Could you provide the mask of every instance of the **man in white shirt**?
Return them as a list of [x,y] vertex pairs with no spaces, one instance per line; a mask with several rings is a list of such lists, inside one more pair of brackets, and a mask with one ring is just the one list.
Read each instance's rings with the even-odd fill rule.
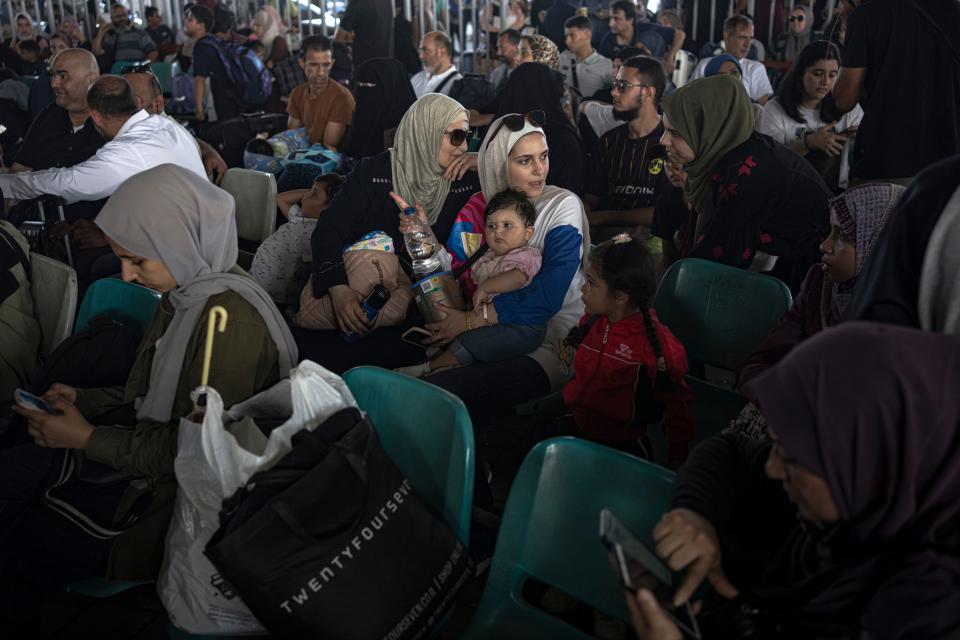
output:
[[611,85],[612,61],[596,52],[591,45],[592,24],[589,18],[584,16],[575,16],[565,21],[565,45],[567,50],[560,54],[559,61],[560,71],[564,74],[566,84],[572,88],[584,99]]
[[104,76],[94,81],[86,95],[91,117],[97,129],[108,142],[90,159],[74,166],[0,176],[0,189],[5,197],[21,200],[50,195],[61,197],[68,203],[84,200],[96,200],[109,197],[121,183],[133,175],[162,164],[176,164],[207,178],[194,138],[180,125],[171,119],[161,116],[152,116],[142,109],[137,109],[135,97],[128,83],[122,77]]
[[[160,115],[170,118],[164,111],[165,103],[162,88],[156,75],[146,65],[132,65],[122,70],[123,78],[128,82],[134,95],[138,108],[145,110],[149,115]],[[199,138],[195,139],[208,178],[216,184],[220,184],[228,168],[222,157],[211,145]]]
[[[87,91],[87,102],[94,125],[107,142],[92,158],[70,167],[0,175],[0,189],[4,197],[21,200],[47,195],[59,196],[67,203],[97,200],[108,197],[128,178],[148,169],[164,164],[176,164],[206,178],[206,172],[195,140],[180,124],[165,116],[148,114],[144,109],[139,109],[130,86],[122,77],[104,76],[96,80]],[[92,223],[86,231],[82,248],[93,248],[106,245],[106,239]]]
[[448,96],[454,82],[463,77],[452,63],[453,47],[449,38],[443,32],[435,31],[424,35],[420,43],[419,55],[423,65],[423,70],[414,75],[411,79],[411,83],[417,98],[429,93],[440,93]]
[[[726,19],[724,23],[724,52],[731,54],[738,60],[742,70],[742,81],[752,101],[764,106],[774,93],[763,63],[747,58],[754,36],[754,25],[750,19],[741,15],[736,15]],[[691,76],[691,81],[703,77],[706,66],[712,58],[708,57],[699,62]]]

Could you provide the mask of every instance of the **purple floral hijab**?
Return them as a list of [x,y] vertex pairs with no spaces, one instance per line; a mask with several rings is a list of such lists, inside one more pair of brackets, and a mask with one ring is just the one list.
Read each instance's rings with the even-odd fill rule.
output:
[[856,250],[856,269],[854,278],[844,283],[836,283],[828,278],[824,279],[824,293],[829,293],[829,307],[823,309],[822,320],[824,328],[836,324],[852,298],[857,278],[879,235],[894,208],[905,190],[903,186],[887,183],[869,183],[852,188],[830,201],[830,206],[835,212],[841,228],[846,236],[854,243]]

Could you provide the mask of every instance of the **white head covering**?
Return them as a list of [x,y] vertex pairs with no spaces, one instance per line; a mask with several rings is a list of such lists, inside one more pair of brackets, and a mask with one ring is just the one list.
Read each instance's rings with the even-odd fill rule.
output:
[[481,186],[484,197],[488,202],[498,193],[504,190],[509,186],[507,178],[507,163],[510,152],[520,139],[530,133],[539,133],[545,137],[543,129],[533,125],[525,118],[523,128],[516,132],[512,132],[505,126],[500,126],[503,119],[515,114],[508,114],[497,119],[489,126],[487,134],[479,150],[478,169]]
[[209,297],[228,290],[238,293],[260,313],[278,349],[280,374],[283,378],[298,361],[297,347],[286,323],[267,293],[236,265],[238,250],[233,196],[192,172],[172,164],[165,164],[140,173],[125,181],[110,198],[96,219],[96,223],[109,238],[125,249],[144,258],[163,261],[178,285],[168,295],[175,314],[157,347],[152,364],[149,389],[138,411],[138,418],[169,423],[189,339],[198,324]]

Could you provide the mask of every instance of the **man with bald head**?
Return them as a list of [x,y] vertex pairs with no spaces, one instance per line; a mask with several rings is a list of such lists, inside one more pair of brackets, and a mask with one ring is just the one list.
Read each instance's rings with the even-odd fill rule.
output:
[[31,199],[47,194],[61,197],[68,203],[109,197],[125,179],[148,169],[164,164],[176,164],[206,178],[206,173],[192,136],[177,122],[162,115],[151,115],[139,107],[129,83],[121,77],[109,75],[100,77],[91,84],[86,94],[86,102],[93,124],[107,142],[93,157],[72,167],[32,171],[0,176],[0,189],[5,197],[16,199]]
[[[166,116],[164,109],[165,103],[160,83],[154,73],[144,66],[133,66],[124,69],[123,78],[129,83],[138,106],[151,115],[157,115]],[[210,145],[199,138],[195,138],[207,176],[216,184],[220,183],[227,169],[227,165],[220,154]]]
[[82,49],[67,49],[55,56],[51,62],[51,86],[56,100],[37,115],[26,134],[18,154],[13,160],[12,171],[17,172],[73,166],[90,158],[105,142],[90,120],[86,99],[87,89],[99,76],[97,61],[89,51]]

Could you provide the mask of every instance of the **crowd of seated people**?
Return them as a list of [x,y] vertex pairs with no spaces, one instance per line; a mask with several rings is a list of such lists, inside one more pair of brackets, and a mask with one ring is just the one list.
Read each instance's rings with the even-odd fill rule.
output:
[[[72,15],[48,35],[19,13],[4,48],[0,102],[29,123],[16,138],[2,136],[0,250],[0,455],[0,629],[26,638],[46,595],[78,579],[155,580],[178,486],[174,470],[179,420],[194,411],[191,392],[201,384],[208,311],[218,304],[230,313],[209,367],[226,408],[271,387],[307,359],[338,375],[363,364],[390,369],[447,390],[463,402],[477,435],[531,402],[530,434],[581,438],[667,467],[676,474],[669,508],[652,531],[655,555],[680,576],[672,599],[677,607],[702,596],[703,637],[807,637],[868,638],[953,637],[960,633],[960,469],[953,458],[960,435],[960,343],[960,5],[955,1],[843,0],[833,13],[803,1],[784,13],[766,61],[756,59],[755,25],[740,2],[722,24],[723,41],[686,76],[677,58],[708,44],[688,38],[689,10],[664,1],[657,16],[627,0],[598,9],[511,1],[508,16],[485,16],[489,69],[459,55],[459,39],[432,17],[416,27],[422,69],[414,74],[394,57],[394,14],[367,0],[353,0],[336,34],[291,39],[277,10],[267,4],[242,26],[222,3],[188,5],[179,34],[148,9],[142,31],[119,2],[88,43]],[[657,314],[657,286],[675,263],[692,258],[781,281],[793,301],[734,373],[730,388],[746,405],[732,421],[700,423],[690,337]],[[156,291],[160,301],[119,384],[69,384],[50,375],[40,351],[48,318],[30,267],[40,254],[71,265],[82,293],[97,280],[115,278]],[[335,165],[305,164],[278,150],[277,182],[298,163],[310,178],[275,195],[276,226],[241,269],[237,214],[251,194],[229,186],[227,154],[207,133],[221,121],[251,119],[227,55],[256,56],[273,92],[261,107],[285,122],[273,134],[302,136]],[[73,500],[110,535],[94,535],[44,501],[66,452],[132,481],[73,486]],[[683,638],[662,602],[643,589],[626,596],[637,638]],[[501,505],[491,489],[490,461],[480,459],[474,477],[475,526],[494,530]],[[155,63],[175,59],[185,68],[194,103],[185,111]],[[271,157],[280,142],[237,126],[238,145]],[[462,90],[487,70],[485,103],[465,106]],[[13,402],[15,389],[34,390],[54,412]],[[377,284],[390,294],[378,315],[366,303]],[[444,299],[425,301],[426,280],[444,282]],[[494,545],[471,544],[478,565],[492,554]],[[911,42],[910,48],[885,56],[889,42]]]

